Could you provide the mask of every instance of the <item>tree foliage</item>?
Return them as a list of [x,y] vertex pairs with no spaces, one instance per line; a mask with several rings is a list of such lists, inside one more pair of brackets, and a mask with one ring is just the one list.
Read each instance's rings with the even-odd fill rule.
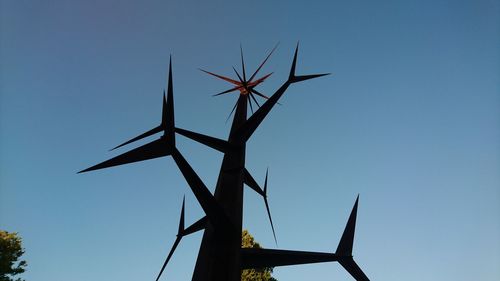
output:
[[[262,268],[260,269],[248,269],[242,270],[241,279],[243,281],[278,281],[270,275],[272,274],[273,268]],[[259,243],[255,241],[253,236],[246,230],[243,230],[242,235],[242,248],[262,248]]]
[[10,233],[6,231],[0,230],[0,281],[22,281],[21,278],[14,279],[14,276],[24,272],[27,265],[26,261],[18,259],[24,254],[24,250],[22,247],[22,240],[17,233]]

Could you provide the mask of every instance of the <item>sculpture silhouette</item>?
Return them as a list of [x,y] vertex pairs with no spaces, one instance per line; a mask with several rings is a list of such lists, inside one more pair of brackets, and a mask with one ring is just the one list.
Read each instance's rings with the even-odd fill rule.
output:
[[[247,185],[263,197],[276,244],[276,237],[267,199],[267,171],[263,190],[245,167],[246,143],[289,86],[295,83],[323,76],[328,74],[299,75],[295,73],[297,60],[298,48],[297,44],[288,78],[274,94],[269,97],[254,89],[272,74],[253,80],[277,47],[272,50],[247,81],[242,48],[241,50],[242,76],[234,69],[239,81],[204,70],[206,73],[232,83],[234,87],[215,95],[226,94],[238,90],[240,94],[230,115],[235,112],[228,139],[223,140],[175,127],[173,96],[172,63],[170,58],[167,95],[163,95],[162,123],[152,129],[113,148],[118,148],[154,134],[164,132],[158,139],[79,172],[86,172],[171,155],[206,215],[188,228],[184,229],[184,199],[182,207],[178,233],[173,246],[166,259],[156,280],[160,278],[182,237],[203,229],[203,236],[192,279],[196,281],[208,280],[213,281],[240,281],[242,269],[337,261],[357,280],[369,280],[353,260],[352,251],[358,202],[357,198],[343,234],[335,253],[329,253],[266,249],[241,249],[241,241],[243,201],[243,185]],[[215,191],[213,195],[182,155],[174,143],[176,133],[201,143],[219,151],[224,154]],[[247,107],[252,108],[252,100],[259,107],[247,120]],[[254,95],[265,98],[265,102],[260,106]]]

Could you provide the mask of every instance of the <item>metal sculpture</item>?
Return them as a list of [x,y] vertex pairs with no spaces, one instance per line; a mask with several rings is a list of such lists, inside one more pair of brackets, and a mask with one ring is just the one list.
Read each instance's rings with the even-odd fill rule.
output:
[[[160,124],[152,129],[113,148],[118,148],[154,134],[164,132],[158,139],[79,172],[80,173],[171,155],[206,215],[188,228],[184,228],[184,199],[183,201],[177,237],[166,259],[156,280],[160,278],[182,237],[203,229],[203,236],[192,279],[194,281],[240,281],[242,269],[337,261],[357,280],[369,280],[353,259],[352,252],[358,202],[357,198],[335,253],[310,252],[270,249],[249,249],[241,248],[242,215],[243,207],[243,185],[247,185],[263,197],[276,244],[276,237],[267,199],[267,171],[263,190],[245,167],[245,159],[246,143],[251,136],[290,85],[299,82],[327,75],[328,74],[299,75],[295,73],[297,60],[298,48],[297,44],[288,78],[274,94],[269,97],[254,89],[273,73],[268,74],[258,79],[253,80],[276,48],[272,50],[249,79],[247,79],[242,50],[241,50],[242,76],[234,69],[239,80],[233,79],[204,70],[202,71],[231,83],[233,87],[216,95],[226,94],[238,90],[240,95],[230,115],[235,112],[228,139],[223,140],[176,127],[174,117],[172,67],[171,58],[169,64],[168,87],[166,97],[164,91],[163,100],[162,120]],[[220,151],[224,154],[214,194],[212,194],[176,147],[175,138],[176,133]],[[247,120],[247,109],[249,105],[253,113],[252,100],[259,107]],[[260,105],[254,95],[265,98],[265,102]]]

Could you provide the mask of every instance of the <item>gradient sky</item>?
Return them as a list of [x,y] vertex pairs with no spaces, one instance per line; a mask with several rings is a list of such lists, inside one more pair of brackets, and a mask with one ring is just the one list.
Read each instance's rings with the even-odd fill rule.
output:
[[[169,56],[173,56],[176,120],[177,126],[226,139],[230,124],[224,122],[237,96],[210,97],[230,86],[196,70],[200,67],[232,77],[231,65],[239,68],[239,44],[243,46],[248,67],[251,72],[278,41],[280,45],[262,73],[275,72],[259,89],[271,95],[286,78],[296,42],[301,40],[297,73],[331,72],[335,75],[292,85],[248,143],[247,167],[261,184],[269,166],[269,199],[280,248],[334,252],[357,194],[361,196],[354,248],[354,258],[372,280],[465,280],[497,281],[500,277],[500,1],[492,1],[237,1],[42,1],[0,0],[0,228],[21,233],[29,266],[23,278],[36,281],[154,280],[175,237],[183,194],[187,201],[187,224],[203,216],[202,210],[170,157],[84,174],[75,172],[127,150],[108,153],[108,149],[159,124]],[[206,183],[213,191],[222,154],[179,136],[178,147]],[[279,281],[312,280],[353,280],[337,263],[275,268],[275,276]],[[266,247],[275,247],[262,199],[246,188],[244,226]],[[190,280],[202,233],[184,238],[161,280]]]

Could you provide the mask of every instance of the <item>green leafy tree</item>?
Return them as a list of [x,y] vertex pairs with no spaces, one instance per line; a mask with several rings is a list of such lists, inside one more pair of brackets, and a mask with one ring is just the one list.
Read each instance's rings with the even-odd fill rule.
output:
[[27,265],[26,261],[18,259],[23,255],[24,251],[22,247],[22,240],[17,233],[10,233],[6,231],[0,230],[0,281],[24,281],[20,278],[14,279],[15,275],[25,272],[25,268]]
[[[262,268],[260,269],[248,269],[242,270],[241,279],[243,281],[278,281],[270,275],[273,271],[273,268]],[[247,230],[243,230],[242,235],[242,248],[261,248],[260,244],[254,240],[254,238]]]

